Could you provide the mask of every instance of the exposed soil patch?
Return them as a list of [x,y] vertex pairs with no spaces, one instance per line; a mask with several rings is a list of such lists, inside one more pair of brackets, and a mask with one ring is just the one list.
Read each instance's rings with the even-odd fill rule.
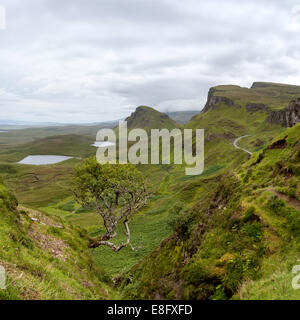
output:
[[66,253],[67,245],[65,242],[50,235],[43,234],[43,233],[38,230],[38,228],[31,227],[28,231],[29,236],[33,239],[34,239],[38,246],[39,246],[44,250],[51,252],[52,255],[56,258],[58,258],[62,260],[62,261],[66,261],[68,257],[68,254]]
[[31,226],[28,231],[29,236],[44,250],[49,251],[55,257],[60,259],[64,261],[68,258],[68,254],[66,252],[68,245],[62,240],[58,239],[51,235],[43,233],[43,226],[49,226],[57,228],[63,228],[63,226],[57,224],[51,219],[37,210],[31,209],[21,206],[17,208],[27,213],[30,218],[33,222]]
[[279,140],[275,142],[269,146],[269,149],[282,149],[286,148],[287,144],[286,138],[287,138],[287,136],[284,138]]
[[36,210],[27,208],[20,205],[18,207],[19,210],[26,212],[31,219],[32,221],[39,222],[40,224],[49,226],[61,229],[63,229],[63,226],[59,224],[57,224],[51,219],[45,215],[40,212]]

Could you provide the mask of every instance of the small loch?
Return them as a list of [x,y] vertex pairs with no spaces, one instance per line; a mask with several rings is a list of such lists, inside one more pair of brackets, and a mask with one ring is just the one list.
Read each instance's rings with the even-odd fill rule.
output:
[[104,147],[114,146],[115,144],[115,143],[108,141],[95,141],[94,144],[90,145],[92,146],[97,147],[99,148]]
[[36,165],[46,165],[59,163],[72,158],[73,157],[54,155],[33,155],[25,157],[23,160],[22,160],[18,162],[19,164]]

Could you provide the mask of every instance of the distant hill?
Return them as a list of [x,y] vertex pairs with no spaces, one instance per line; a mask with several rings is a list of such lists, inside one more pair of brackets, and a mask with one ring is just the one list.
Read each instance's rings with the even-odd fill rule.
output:
[[177,122],[181,124],[185,124],[189,122],[193,116],[194,116],[200,113],[200,111],[198,110],[192,110],[190,111],[182,111],[170,112],[166,112],[167,115],[172,119]]
[[0,125],[1,127],[12,128],[20,128],[39,127],[60,126],[62,126],[67,125],[62,123],[48,122],[38,122],[22,121],[12,120],[0,119]]
[[67,123],[45,122],[36,122],[22,121],[8,120],[0,119],[0,128],[2,129],[13,130],[30,128],[34,128],[61,127],[70,127],[68,126],[75,127],[73,126],[82,127],[94,126],[109,127],[113,127],[119,122],[117,121],[96,122],[92,123]]
[[141,128],[146,130],[155,129],[161,129],[165,128],[170,130],[175,128],[180,127],[180,124],[173,120],[166,114],[158,111],[150,107],[144,106],[139,106],[126,120],[128,125],[128,129]]
[[57,127],[53,126],[47,127],[17,128],[7,128],[6,132],[0,132],[0,144],[1,146],[9,144],[20,144],[30,142],[39,139],[51,136],[64,135],[74,134],[87,136],[92,137],[94,140],[98,131],[102,128],[107,127],[112,128],[118,123],[116,123],[105,126],[106,125],[77,125],[59,126]]

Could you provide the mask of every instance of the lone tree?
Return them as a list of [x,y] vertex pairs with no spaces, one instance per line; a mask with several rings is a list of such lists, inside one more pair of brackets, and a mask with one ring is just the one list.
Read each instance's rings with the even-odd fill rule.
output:
[[[93,208],[99,213],[102,218],[106,230],[105,234],[99,237],[90,239],[89,248],[95,248],[102,245],[110,247],[116,252],[130,244],[130,235],[129,222],[131,218],[138,210],[144,206],[148,199],[150,194],[146,186],[145,180],[141,173],[131,164],[99,164],[95,158],[91,158],[86,160],[83,164],[75,169],[73,185],[73,192],[77,200],[81,205]],[[109,241],[117,236],[116,228],[122,221],[125,226],[126,241],[118,246]]]

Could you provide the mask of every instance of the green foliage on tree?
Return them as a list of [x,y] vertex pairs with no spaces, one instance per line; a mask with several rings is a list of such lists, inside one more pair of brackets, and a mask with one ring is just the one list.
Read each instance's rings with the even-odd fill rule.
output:
[[[150,194],[146,185],[145,177],[131,164],[99,164],[95,158],[89,158],[82,165],[76,168],[73,181],[73,192],[78,202],[84,206],[94,208],[102,218],[107,233],[95,239],[90,239],[89,247],[94,248],[103,245],[110,246],[114,251],[118,251],[130,244],[130,235],[129,222],[133,215],[146,204]],[[120,223],[124,224],[127,241],[118,246],[109,241],[117,236],[116,228]]]

